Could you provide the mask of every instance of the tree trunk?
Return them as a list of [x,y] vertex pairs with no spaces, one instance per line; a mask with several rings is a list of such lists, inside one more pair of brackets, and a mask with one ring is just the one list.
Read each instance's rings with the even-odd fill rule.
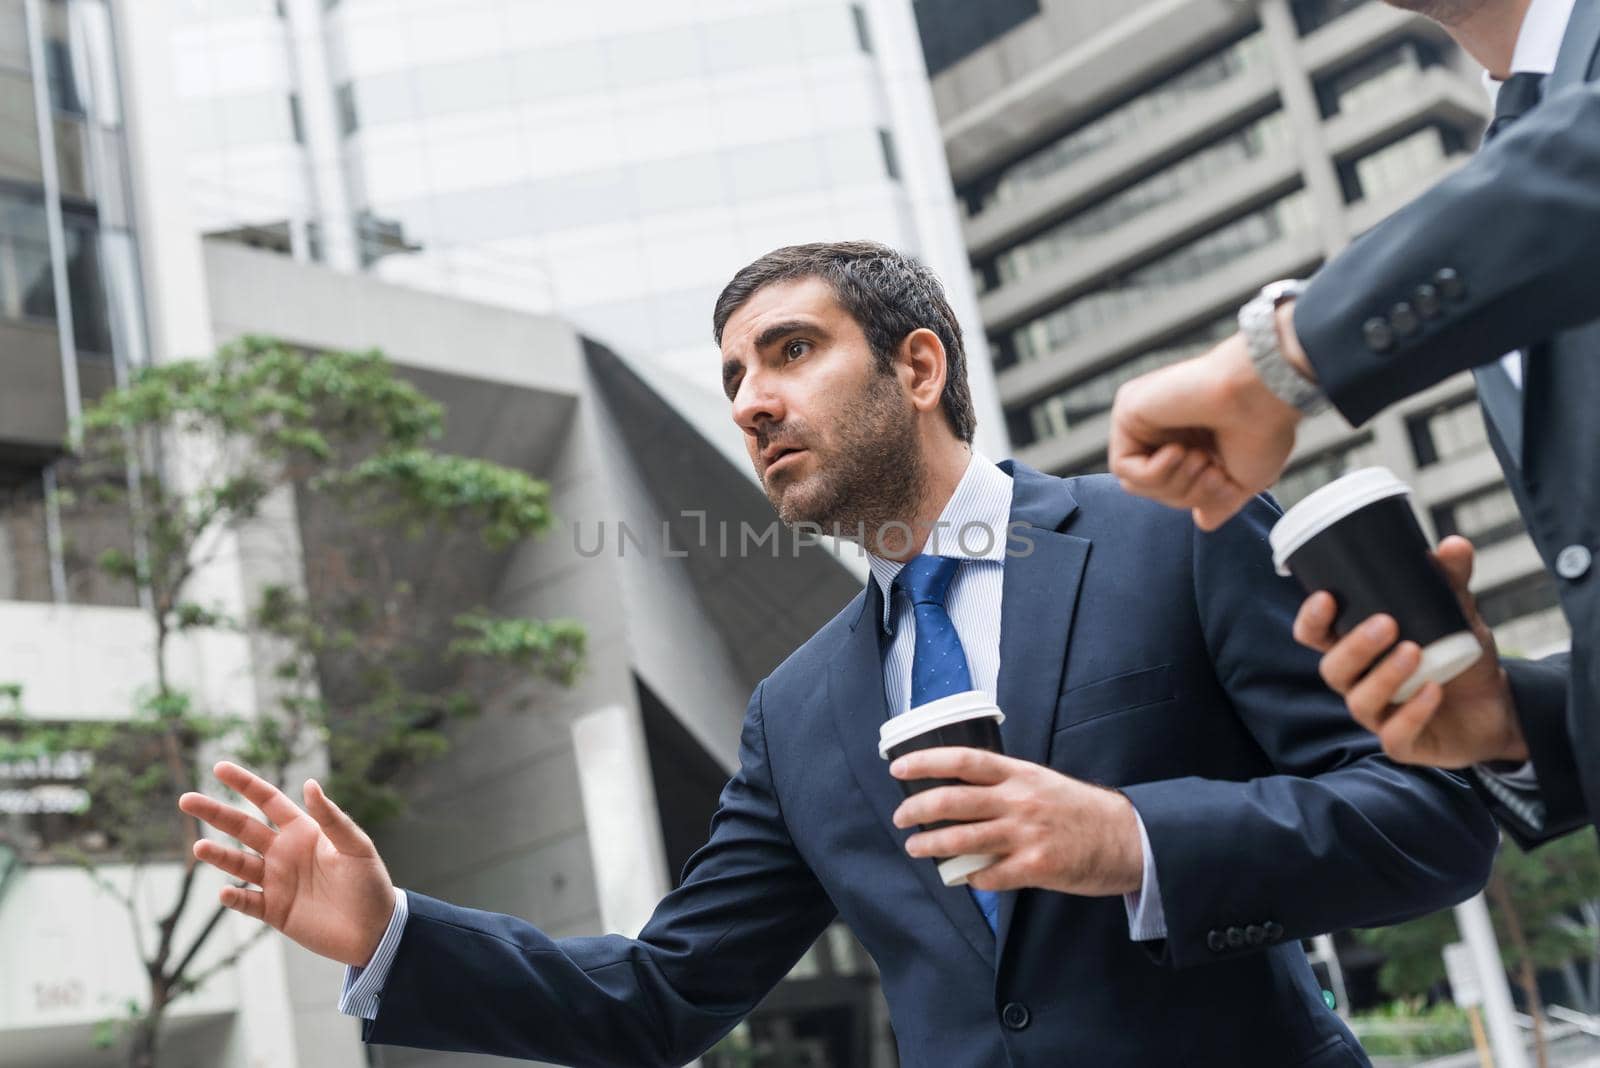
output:
[[1508,935],[1520,960],[1518,971],[1519,984],[1523,989],[1529,1014],[1533,1022],[1534,1044],[1539,1068],[1549,1068],[1548,1054],[1543,1029],[1543,1008],[1537,985],[1537,975],[1531,952],[1508,888],[1500,872],[1495,869],[1487,885],[1488,893],[1503,915]]
[[150,1007],[134,1021],[128,1053],[127,1068],[158,1068],[158,1045],[163,1015],[169,1000],[167,985],[152,976]]

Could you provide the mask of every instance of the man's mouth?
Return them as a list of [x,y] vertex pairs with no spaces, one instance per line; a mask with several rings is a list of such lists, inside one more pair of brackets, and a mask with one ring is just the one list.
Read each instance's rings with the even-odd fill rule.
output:
[[769,473],[792,457],[799,455],[805,451],[802,447],[780,447],[769,447],[765,459],[765,471]]

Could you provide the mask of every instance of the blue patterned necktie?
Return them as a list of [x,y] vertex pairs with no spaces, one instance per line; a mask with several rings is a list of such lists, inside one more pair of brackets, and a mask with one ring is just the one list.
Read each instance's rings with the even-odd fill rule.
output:
[[[960,563],[959,559],[923,554],[911,559],[896,576],[894,585],[904,590],[912,601],[915,623],[910,707],[914,708],[941,698],[974,689],[965,652],[945,605],[947,593]],[[997,932],[998,893],[968,888],[991,930]]]

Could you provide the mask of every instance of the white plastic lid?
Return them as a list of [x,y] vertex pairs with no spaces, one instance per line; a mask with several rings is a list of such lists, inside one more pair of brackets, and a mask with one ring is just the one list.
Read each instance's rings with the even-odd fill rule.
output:
[[1280,575],[1288,576],[1287,560],[1311,539],[1333,524],[1358,510],[1382,499],[1410,494],[1410,488],[1385,467],[1368,467],[1349,473],[1314,491],[1289,510],[1275,523],[1269,535],[1276,570]]
[[993,717],[997,723],[1003,723],[1005,717],[988,695],[981,691],[972,690],[958,693],[924,704],[887,720],[880,727],[880,757],[888,759],[889,750],[909,739],[931,730],[978,718]]

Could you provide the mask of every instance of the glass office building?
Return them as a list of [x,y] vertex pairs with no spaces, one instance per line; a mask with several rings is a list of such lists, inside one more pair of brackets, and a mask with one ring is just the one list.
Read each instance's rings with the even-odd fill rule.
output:
[[[1201,352],[1233,330],[1236,310],[1265,281],[1306,275],[1350,240],[1460,164],[1476,144],[1489,108],[1476,67],[1434,23],[1376,2],[1352,0],[1142,0],[1042,0],[999,4],[982,26],[963,28],[945,0],[917,0],[925,51],[942,59],[932,82],[961,207],[966,244],[997,369],[998,389],[1019,459],[1060,474],[1104,470],[1108,412],[1117,387],[1137,374]],[[1334,413],[1310,422],[1277,493],[1286,504],[1355,466],[1385,464],[1416,488],[1418,509],[1437,534],[1464,533],[1481,549],[1474,586],[1504,648],[1532,655],[1563,647],[1568,636],[1553,591],[1521,527],[1484,433],[1469,374],[1455,376],[1353,431]]]
[[940,272],[970,333],[984,448],[1002,456],[1006,447],[909,0],[610,0],[589,4],[532,0],[225,0],[189,0],[195,16],[175,33],[174,60],[189,126],[190,178],[206,231],[377,273],[388,280],[533,311],[556,311],[617,350],[716,391],[708,323],[714,296],[738,267],[772,248],[797,242],[867,237],[911,251]]

